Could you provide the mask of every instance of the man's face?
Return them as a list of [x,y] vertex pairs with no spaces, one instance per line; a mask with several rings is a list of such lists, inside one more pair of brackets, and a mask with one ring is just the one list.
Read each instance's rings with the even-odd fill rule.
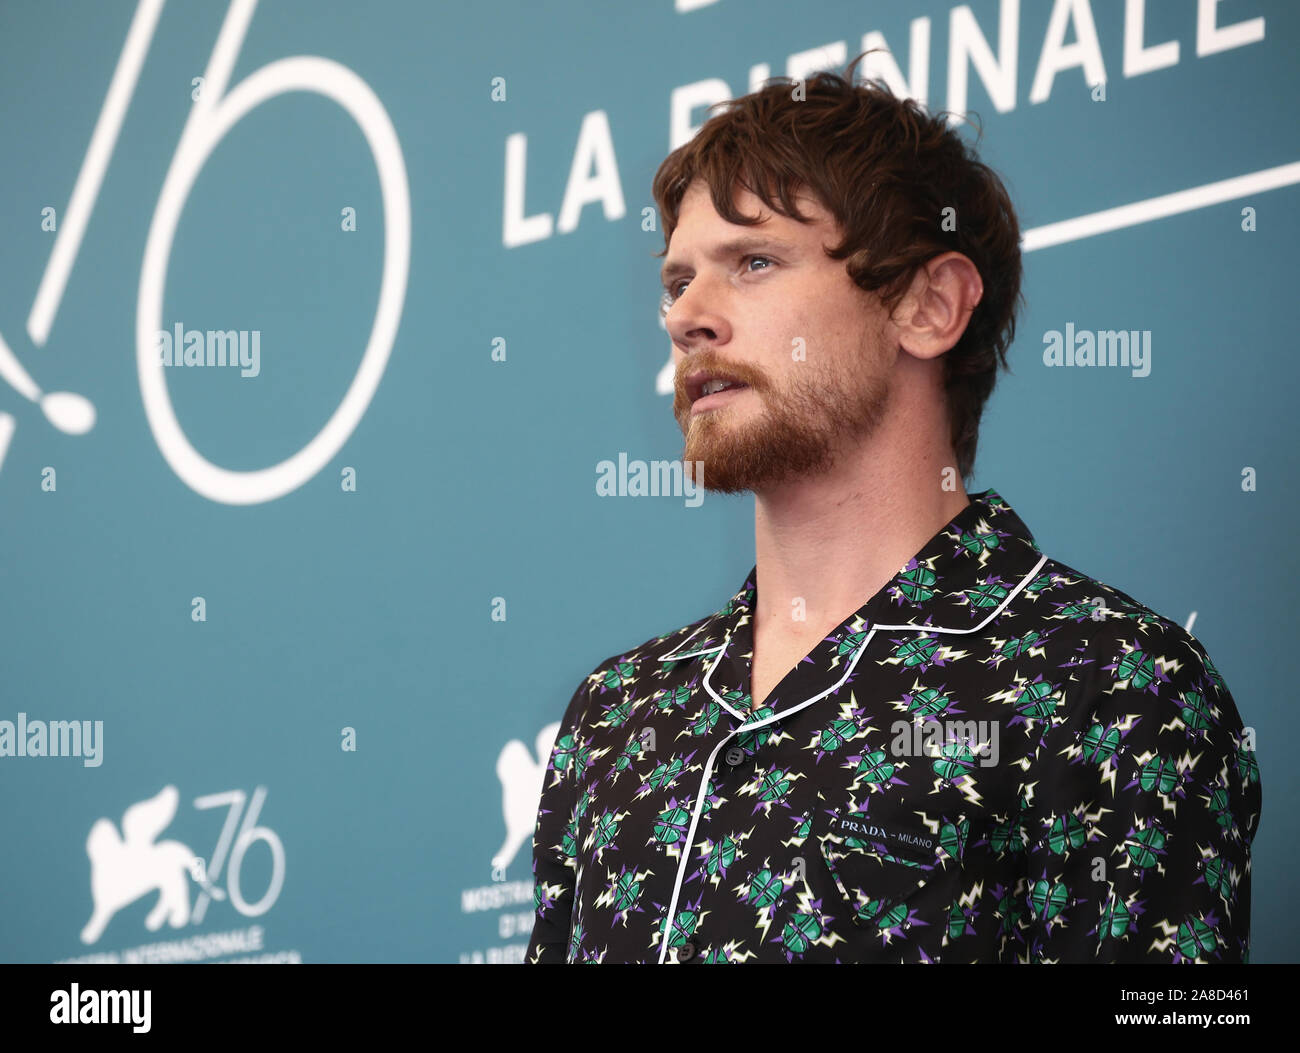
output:
[[[776,484],[825,472],[843,451],[862,444],[876,429],[888,404],[891,372],[897,350],[888,346],[887,314],[876,299],[853,284],[842,261],[829,260],[822,247],[837,244],[841,234],[831,215],[810,196],[799,197],[800,211],[815,218],[809,225],[771,212],[754,194],[740,190],[737,204],[744,213],[765,215],[758,226],[732,225],[716,213],[704,183],[697,180],[685,194],[664,264],[672,305],[665,318],[676,363],[674,413],[685,437],[686,470],[703,461],[703,486],[719,492],[762,491]],[[729,380],[744,385],[705,395],[709,378]]]

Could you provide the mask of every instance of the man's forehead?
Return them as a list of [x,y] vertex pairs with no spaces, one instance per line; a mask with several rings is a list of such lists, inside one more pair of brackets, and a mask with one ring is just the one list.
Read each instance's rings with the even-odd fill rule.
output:
[[[764,220],[759,225],[759,229],[789,225],[802,228],[805,224],[776,212],[759,197],[747,188],[737,186],[732,189],[733,202],[738,210],[747,215],[759,215]],[[720,223],[727,223],[714,207],[709,187],[705,181],[698,179],[691,183],[683,195],[678,208],[678,227],[688,214],[701,219],[713,219]],[[811,191],[801,187],[795,191],[794,196],[800,212],[813,219],[828,222],[834,219]]]
[[770,236],[792,244],[822,240],[837,227],[833,217],[811,192],[801,189],[795,194],[799,211],[812,221],[806,223],[779,213],[750,191],[742,187],[733,189],[733,202],[742,214],[760,217],[760,222],[753,225],[733,224],[718,213],[713,204],[708,186],[703,180],[695,180],[685,192],[678,208],[677,223],[670,238],[670,245],[683,250],[698,236],[711,240],[743,238],[747,240],[755,236]]

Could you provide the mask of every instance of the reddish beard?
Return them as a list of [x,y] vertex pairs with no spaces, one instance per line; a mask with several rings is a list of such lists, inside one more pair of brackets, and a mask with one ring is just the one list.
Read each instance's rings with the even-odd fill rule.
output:
[[[795,374],[801,378],[782,389],[775,389],[761,373],[747,366],[724,364],[702,352],[682,363],[692,371],[714,368],[748,385],[748,391],[733,396],[729,404],[693,416],[683,380],[684,368],[677,369],[673,410],[686,440],[682,457],[686,476],[709,491],[728,493],[755,491],[796,477],[824,472],[834,465],[836,451],[843,442],[863,439],[878,427],[888,403],[890,387],[887,376],[826,377]],[[696,478],[696,462],[702,462],[702,478]]]

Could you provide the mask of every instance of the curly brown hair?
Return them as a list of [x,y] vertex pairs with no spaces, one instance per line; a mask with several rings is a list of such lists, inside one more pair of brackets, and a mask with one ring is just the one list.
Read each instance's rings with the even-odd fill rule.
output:
[[868,52],[861,53],[841,74],[821,71],[804,82],[785,77],[770,78],[759,91],[709,107],[719,108],[690,140],[669,154],[656,172],[652,191],[662,219],[665,255],[686,189],[699,178],[707,184],[715,210],[730,223],[755,226],[761,218],[739,212],[732,195],[741,186],[781,215],[808,223],[794,202],[799,189],[810,191],[840,224],[844,241],[827,252],[832,259],[848,259],[847,274],[862,290],[878,294],[883,305],[892,312],[921,266],[936,255],[955,250],[972,260],[983,281],[984,293],[957,344],[946,353],[944,380],[952,445],[964,480],[974,465],[981,415],[1014,336],[1022,273],[1019,221],[1003,182],[946,122],[943,113],[931,114],[915,100],[898,98],[881,79],[853,83],[853,70]]

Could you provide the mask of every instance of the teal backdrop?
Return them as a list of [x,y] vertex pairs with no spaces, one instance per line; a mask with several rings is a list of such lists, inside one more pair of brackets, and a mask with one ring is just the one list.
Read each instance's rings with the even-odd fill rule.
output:
[[[1010,363],[986,411],[972,491],[994,486],[1023,516],[1048,554],[1125,591],[1193,631],[1215,659],[1256,739],[1265,801],[1254,856],[1253,961],[1295,961],[1298,926],[1288,907],[1300,842],[1288,666],[1295,628],[1297,490],[1295,301],[1300,165],[1299,5],[1282,0],[851,2],[432,3],[2,0],[0,22],[0,712],[24,747],[55,728],[65,756],[0,755],[0,959],[519,962],[531,924],[530,826],[548,737],[576,686],[601,660],[717,609],[753,565],[752,498],[602,497],[598,464],[679,457],[682,440],[660,380],[670,344],[657,319],[659,231],[649,187],[661,158],[706,115],[696,101],[743,94],[766,75],[807,73],[884,42],[913,95],[979,117],[982,157],[1005,177],[1026,231],[1026,301]],[[1043,348],[1065,329],[1148,333],[1149,369],[1045,365]],[[159,365],[157,333],[175,331],[244,335],[241,365]]]

